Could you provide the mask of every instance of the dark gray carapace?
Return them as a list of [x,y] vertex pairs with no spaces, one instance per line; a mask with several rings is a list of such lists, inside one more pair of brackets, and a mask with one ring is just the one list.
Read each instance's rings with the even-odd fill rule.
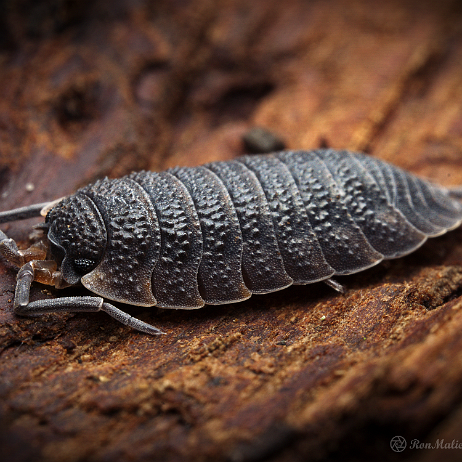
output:
[[[216,162],[193,168],[174,168],[161,173],[147,172],[134,173],[120,179],[98,181],[61,200],[1,213],[0,222],[46,214],[46,222],[38,227],[47,232],[46,238],[24,251],[18,250],[15,243],[0,231],[0,255],[20,267],[14,305],[16,314],[28,315],[60,311],[105,311],[125,324],[151,334],[162,333],[157,328],[131,317],[103,299],[134,305],[179,309],[197,309],[207,304],[218,305],[246,300],[253,294],[262,294],[280,290],[293,284],[309,284],[323,280],[335,286],[332,276],[352,274],[370,268],[385,259],[397,258],[416,250],[427,238],[440,235],[458,226],[462,220],[462,206],[458,199],[461,190],[450,190],[437,186],[381,161],[365,155],[328,149],[312,151],[288,151],[267,155],[245,156],[229,162]],[[67,297],[29,302],[30,283],[34,280],[60,288],[81,283],[97,296],[93,297]]]

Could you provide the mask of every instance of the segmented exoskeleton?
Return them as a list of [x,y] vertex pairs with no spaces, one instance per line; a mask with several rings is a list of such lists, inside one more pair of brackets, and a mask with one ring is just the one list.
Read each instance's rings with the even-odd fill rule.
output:
[[[19,250],[14,242],[0,231],[0,255],[20,267],[14,305],[16,314],[28,315],[56,311],[105,311],[125,324],[150,334],[162,333],[158,329],[134,318],[103,300],[107,299],[132,305],[195,310],[207,304],[217,305],[242,301],[254,294],[265,294],[293,285],[325,281],[337,288],[342,287],[329,278],[336,275],[347,275],[367,269],[386,259],[401,257],[417,249],[427,238],[440,235],[458,226],[462,220],[462,206],[458,199],[461,191],[442,188],[369,156],[344,151],[318,150],[280,152],[270,155],[244,156],[233,161],[212,163],[193,168],[174,168],[161,173],[147,172],[134,173],[120,179],[98,181],[59,201],[37,205],[0,214],[0,222],[46,214],[45,223],[37,226],[47,232],[47,239],[24,251]],[[29,302],[30,285],[33,280],[61,287],[81,283],[97,297],[67,297]]]

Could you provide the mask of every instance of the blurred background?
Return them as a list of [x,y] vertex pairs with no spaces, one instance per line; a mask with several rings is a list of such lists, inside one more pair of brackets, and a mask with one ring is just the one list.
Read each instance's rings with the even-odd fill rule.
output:
[[[195,165],[206,161],[231,158],[244,152],[242,137],[252,127],[261,126],[280,136],[289,148],[315,148],[321,146],[367,151],[417,172],[441,180],[454,173],[451,165],[461,149],[461,67],[460,44],[462,12],[458,1],[388,1],[377,3],[358,0],[305,1],[301,0],[247,2],[238,0],[213,1],[55,0],[51,1],[3,0],[0,4],[0,177],[6,206],[28,200],[10,182],[10,170],[28,169],[14,183],[28,177],[35,186],[34,199],[49,199],[71,192],[80,184],[104,175],[118,176],[139,168],[158,169],[176,165]],[[462,184],[462,175],[447,180],[454,184]],[[433,167],[423,165],[430,156]]]

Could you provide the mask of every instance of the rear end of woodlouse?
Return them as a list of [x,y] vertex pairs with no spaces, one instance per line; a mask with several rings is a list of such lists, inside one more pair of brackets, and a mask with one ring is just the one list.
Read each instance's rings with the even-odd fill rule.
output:
[[[439,236],[462,222],[462,206],[458,199],[460,193],[437,186],[381,161],[362,154],[326,149],[313,151],[285,151],[267,155],[245,156],[226,162],[215,162],[193,168],[176,168],[161,172],[139,172],[114,180],[100,180],[59,201],[1,213],[0,222],[38,215],[41,210],[46,217],[40,228],[48,233],[45,239],[25,251],[18,250],[15,243],[0,231],[0,255],[20,267],[14,305],[16,314],[28,315],[57,311],[104,311],[122,322],[139,330],[153,334],[162,333],[157,328],[133,318],[103,299],[134,305],[179,309],[197,309],[207,304],[218,305],[246,300],[253,294],[271,293],[294,284],[307,284],[324,281],[337,288],[341,287],[331,277],[351,274],[370,268],[383,260],[401,257],[420,247],[428,237]],[[82,283],[95,297],[65,297],[28,303],[30,286],[33,280],[61,288]]]

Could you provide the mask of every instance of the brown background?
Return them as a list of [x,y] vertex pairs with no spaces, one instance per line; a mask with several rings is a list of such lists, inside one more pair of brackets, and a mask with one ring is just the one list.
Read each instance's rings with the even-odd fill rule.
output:
[[[242,137],[253,126],[263,126],[283,137],[289,148],[335,147],[362,150],[446,185],[462,185],[462,9],[460,1],[366,1],[240,0],[138,1],[6,0],[0,3],[0,154],[1,210],[54,199],[102,176],[119,176],[137,168],[159,169],[232,158],[244,152]],[[132,308],[131,313],[169,333],[159,338],[136,333],[103,314],[48,315],[35,319],[14,317],[12,310],[15,269],[1,261],[0,265],[0,445],[2,461],[202,461],[403,460],[422,461],[462,459],[462,449],[390,451],[389,441],[395,434],[428,443],[462,441],[462,231],[457,231],[430,241],[412,255],[340,280],[349,289],[343,297],[322,284],[292,288],[268,296],[255,296],[243,303],[188,312]],[[1,227],[16,239],[27,245],[31,220]],[[51,296],[34,286],[33,299]]]

